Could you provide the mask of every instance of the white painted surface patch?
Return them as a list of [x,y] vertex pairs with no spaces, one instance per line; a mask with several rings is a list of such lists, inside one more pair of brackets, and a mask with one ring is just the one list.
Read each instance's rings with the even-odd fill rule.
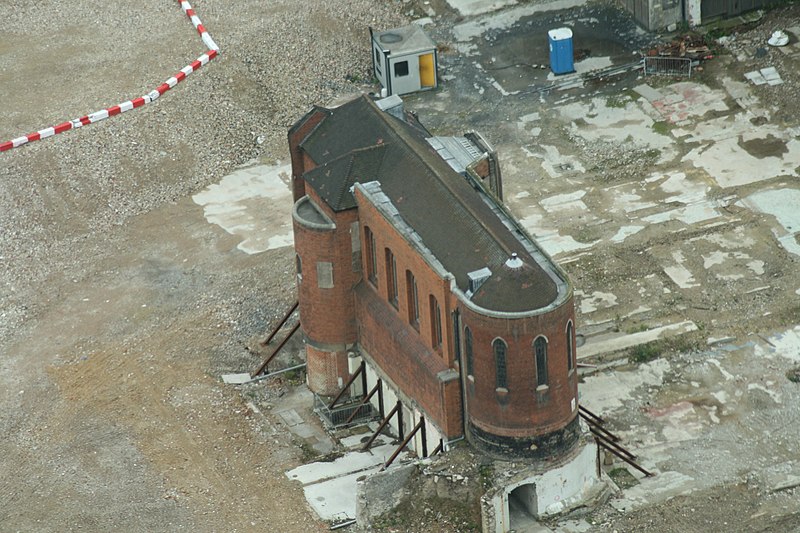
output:
[[744,199],[745,205],[757,211],[773,215],[781,227],[773,231],[783,247],[789,252],[800,256],[800,245],[797,240],[800,235],[800,190],[794,189],[777,189],[756,192]]
[[617,371],[598,374],[585,377],[585,382],[580,387],[581,403],[597,414],[605,414],[623,406],[623,402],[631,397],[634,391],[640,387],[661,385],[665,374],[670,368],[669,362],[664,359],[659,359],[641,365],[634,371]]
[[[483,34],[484,31],[509,28],[522,18],[535,13],[568,9],[586,4],[588,0],[556,0],[551,2],[531,4],[526,4],[510,8],[494,14],[482,17],[454,26],[453,31],[456,41],[468,41]],[[447,0],[452,6],[454,2],[468,4],[471,0]],[[546,44],[546,34],[543,33],[542,40]]]
[[293,239],[291,212],[293,204],[289,185],[290,165],[276,166],[259,165],[240,169],[222,179],[220,183],[212,185],[192,197],[195,202],[204,208],[204,214],[208,222],[218,225],[229,233],[243,238],[236,248],[246,253],[253,254],[292,245]]
[[458,11],[463,16],[473,16],[491,12],[508,6],[517,4],[517,0],[495,0],[491,1],[481,0],[446,0],[450,7]]

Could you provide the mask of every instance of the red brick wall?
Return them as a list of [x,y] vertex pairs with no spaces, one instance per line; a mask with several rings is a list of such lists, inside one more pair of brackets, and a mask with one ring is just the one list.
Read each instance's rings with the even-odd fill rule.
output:
[[347,369],[347,351],[331,351],[319,350],[307,343],[306,347],[307,367],[307,378],[309,389],[318,394],[326,396],[335,396],[349,377]]
[[360,344],[374,362],[405,395],[413,400],[424,412],[426,417],[439,427],[449,439],[463,434],[461,400],[458,377],[445,381],[439,378],[439,373],[447,371],[448,367],[438,354],[430,349],[417,332],[400,317],[394,308],[365,281],[356,288],[356,302]]
[[[298,293],[301,322],[304,332],[309,339],[318,344],[351,344],[356,342],[356,328],[352,288],[360,278],[360,272],[353,272],[350,232],[350,223],[356,219],[355,209],[347,212],[338,213],[335,221],[337,228],[332,231],[323,231],[311,229],[294,222],[295,250],[302,260],[302,280],[298,284]],[[318,261],[333,263],[333,288],[319,288],[316,265]]]
[[[408,323],[409,310],[408,289],[406,271],[410,270],[415,277],[419,304],[419,333],[428,347],[435,350],[448,367],[453,366],[452,321],[449,315],[452,311],[449,281],[442,279],[407,242],[385,218],[364,198],[356,194],[361,224],[362,260],[365,278],[367,266],[367,247],[365,239],[365,228],[369,227],[375,237],[376,244],[377,270],[376,275],[377,287],[373,286],[384,299],[388,301],[389,291],[384,249],[389,248],[395,257],[396,262],[398,293],[397,317]],[[432,334],[432,319],[429,307],[429,298],[432,294],[435,297],[441,310],[442,338],[442,347],[436,348]]]
[[[315,350],[307,349],[309,385],[313,391],[323,394],[338,390],[339,378],[347,379],[346,346],[355,344],[357,339],[353,288],[360,278],[360,272],[353,271],[350,226],[357,218],[356,209],[338,213],[328,212],[336,225],[336,230],[317,230],[306,227],[294,220],[295,250],[302,262],[302,278],[297,287],[301,326],[310,343],[316,346]],[[319,261],[332,263],[333,273],[333,288],[319,288],[316,265]]]
[[[363,299],[357,302],[359,341],[394,382],[409,396],[415,399],[449,437],[461,435],[463,430],[460,390],[458,380],[443,383],[437,378],[436,373],[453,368],[452,321],[450,314],[452,309],[449,281],[442,279],[372,205],[357,193],[362,244],[362,260],[364,279],[367,275],[368,248],[365,238],[365,228],[369,228],[375,237],[376,251],[376,285],[365,279],[360,290],[368,290],[382,302],[380,312],[381,320],[375,320],[375,311],[366,311]],[[410,309],[406,271],[412,271],[416,282],[419,305],[419,324],[417,330],[409,323]],[[389,302],[389,289],[385,251],[388,246],[395,258],[397,277],[397,309]],[[442,346],[437,348],[433,335],[433,318],[430,312],[430,295],[436,298],[441,312]]]
[[320,109],[314,109],[295,124],[288,134],[288,138],[292,169],[292,185],[294,202],[305,194],[304,182],[301,177],[302,175],[313,167],[306,165],[307,161],[304,161],[302,150],[298,146],[301,141],[309,134],[320,121],[328,115]]
[[[568,320],[574,321],[574,305],[571,297],[566,303],[551,312],[529,318],[513,319],[492,318],[481,315],[462,305],[462,325],[470,327],[473,339],[474,381],[467,378],[465,384],[466,400],[469,419],[474,425],[491,434],[510,437],[531,437],[543,435],[564,428],[578,413],[572,410],[571,401],[577,398],[577,375],[576,370],[568,371],[566,331]],[[537,392],[536,367],[533,343],[540,334],[547,338],[548,390]],[[508,392],[504,393],[496,391],[496,367],[492,342],[500,336],[508,346],[506,355]]]

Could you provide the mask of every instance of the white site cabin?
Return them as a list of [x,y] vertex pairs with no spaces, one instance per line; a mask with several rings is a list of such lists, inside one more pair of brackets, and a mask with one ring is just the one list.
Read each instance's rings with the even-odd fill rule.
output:
[[418,91],[436,88],[438,60],[436,45],[419,25],[411,24],[406,26],[375,33],[371,27],[370,32],[372,44],[372,57],[374,74],[385,90],[385,96],[405,94]]

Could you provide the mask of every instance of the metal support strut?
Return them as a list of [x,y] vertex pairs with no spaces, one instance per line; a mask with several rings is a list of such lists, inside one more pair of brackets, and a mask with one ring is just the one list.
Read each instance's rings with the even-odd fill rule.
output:
[[262,364],[258,369],[251,374],[251,377],[255,377],[267,370],[269,364],[286,344],[292,336],[300,327],[299,321],[292,329],[289,333],[281,342],[275,349],[272,353]]
[[291,316],[298,307],[299,303],[298,301],[295,301],[291,308],[287,311],[283,317],[265,340],[261,342],[261,345],[264,346],[268,345],[277,333],[281,329]]
[[383,471],[388,468],[420,429],[422,430],[422,457],[427,457],[427,452],[425,428],[425,422],[424,417],[422,416],[417,424],[398,447],[392,455],[382,467],[380,470]]
[[345,425],[349,424],[356,416],[364,405],[367,404],[372,397],[379,389],[382,385],[382,382],[379,378],[376,384],[367,395],[364,396],[355,409],[350,415],[346,421]]
[[402,404],[398,401],[392,409],[381,422],[376,430],[362,448],[362,452],[368,450],[371,445],[380,433],[386,426],[394,415],[398,413],[398,426],[402,435]]
[[[366,376],[365,371],[365,363],[362,361],[359,367],[351,376],[347,382],[342,389],[328,406],[328,409],[333,409],[334,407],[344,395],[346,392],[355,381],[358,376],[363,373],[364,378]],[[364,390],[366,389],[365,384],[363,379],[362,384],[364,384]]]

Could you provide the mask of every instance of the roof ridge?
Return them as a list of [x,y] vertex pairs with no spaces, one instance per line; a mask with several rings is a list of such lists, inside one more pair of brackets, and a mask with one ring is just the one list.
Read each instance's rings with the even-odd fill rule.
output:
[[[439,170],[434,168],[425,158],[420,157],[416,150],[411,149],[410,151],[424,166],[428,168],[437,179],[447,190],[472,217],[477,220],[481,220],[481,216],[479,216],[471,206],[464,202],[460,194],[453,188],[449,182],[440,176]],[[362,96],[392,132],[400,138],[407,147],[411,148],[411,136],[401,129],[397,127],[398,124],[389,119],[389,114],[380,109],[366,94]],[[490,228],[484,225],[485,230],[505,253],[509,255],[516,250],[511,250],[502,239]],[[448,164],[437,154],[437,157],[446,165]]]

